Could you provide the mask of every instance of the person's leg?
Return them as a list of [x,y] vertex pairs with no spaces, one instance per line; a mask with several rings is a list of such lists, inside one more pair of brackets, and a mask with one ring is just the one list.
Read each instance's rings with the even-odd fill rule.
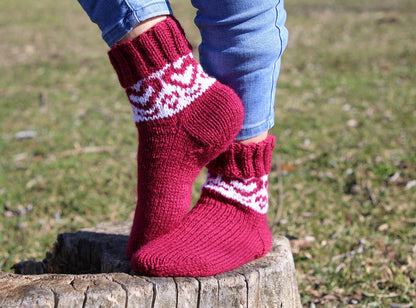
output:
[[243,101],[246,111],[243,127],[234,143],[223,153],[208,165],[208,176],[198,203],[176,229],[142,247],[132,258],[133,269],[138,273],[160,276],[209,276],[233,269],[265,254],[270,250],[272,241],[267,222],[268,198],[267,187],[275,138],[266,133],[274,123],[274,97],[280,66],[280,58],[287,42],[287,31],[284,25],[286,14],[281,0],[267,0],[259,2],[247,0],[193,0],[193,4],[199,9],[196,22],[201,31],[202,41],[200,48],[201,63],[209,73],[236,90]]
[[111,47],[118,42],[140,24],[159,16],[167,15],[171,15],[172,13],[168,0],[78,0],[78,1],[90,18],[101,30],[103,38],[110,48]]
[[[127,249],[128,258],[142,245],[164,234],[175,227],[190,209],[192,184],[202,168],[210,161],[224,151],[234,139],[242,125],[244,113],[242,104],[235,92],[206,74],[192,56],[192,50],[178,22],[173,17],[161,17],[166,11],[162,11],[149,19],[134,25],[126,32],[121,31],[108,42],[118,41],[109,52],[110,60],[129,99],[133,112],[133,118],[139,131],[137,201],[135,215]],[[118,7],[113,0],[88,1],[95,11],[100,11],[100,5],[105,7],[110,6],[115,11]],[[107,20],[103,17],[93,16],[92,20]],[[99,24],[100,28],[107,29],[107,27]],[[134,1],[129,1],[129,8]],[[140,12],[140,7],[134,6]]]
[[206,72],[220,81],[234,89],[242,100],[245,107],[245,117],[242,129],[235,140],[241,141],[254,138],[254,142],[267,137],[267,132],[274,124],[274,108],[276,85],[279,74],[282,54],[287,44],[288,32],[285,27],[286,15],[283,0],[265,0],[261,1],[239,0],[192,0],[192,4],[198,9],[195,21],[201,33],[202,41],[199,47],[200,62]]

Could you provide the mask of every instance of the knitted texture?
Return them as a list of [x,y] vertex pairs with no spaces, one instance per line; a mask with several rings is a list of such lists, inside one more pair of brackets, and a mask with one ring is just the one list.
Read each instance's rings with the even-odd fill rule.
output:
[[115,45],[109,52],[109,56],[121,84],[125,89],[133,111],[133,116],[139,135],[139,143],[137,160],[138,166],[137,201],[135,214],[126,252],[129,258],[142,245],[170,231],[182,220],[190,208],[192,184],[202,168],[210,161],[226,149],[236,136],[242,125],[244,113],[242,103],[236,94],[229,88],[207,75],[193,58],[191,48],[179,24],[175,19],[168,17],[138,37],[130,41]]
[[145,245],[135,253],[131,261],[132,267],[137,273],[154,276],[188,276],[197,277],[214,275],[234,269],[253,260],[262,257],[271,250],[272,238],[267,222],[268,196],[267,187],[270,170],[272,153],[274,146],[274,137],[268,135],[267,139],[257,144],[232,144],[229,149],[208,165],[208,179],[202,189],[201,198],[179,226],[167,234]]

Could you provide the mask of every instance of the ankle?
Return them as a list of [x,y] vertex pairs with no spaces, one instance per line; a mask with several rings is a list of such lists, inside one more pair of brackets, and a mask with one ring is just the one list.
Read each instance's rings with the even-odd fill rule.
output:
[[142,22],[137,25],[128,33],[117,42],[120,43],[128,41],[133,39],[137,37],[148,30],[161,21],[162,21],[167,18],[168,15],[160,15],[162,16],[158,16],[150,18]]
[[243,144],[255,143],[258,143],[265,140],[266,139],[268,135],[268,131],[266,131],[258,135],[247,139],[236,141]]

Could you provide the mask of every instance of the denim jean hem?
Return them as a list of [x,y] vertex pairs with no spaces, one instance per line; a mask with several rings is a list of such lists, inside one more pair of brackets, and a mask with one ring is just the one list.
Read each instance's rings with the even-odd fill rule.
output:
[[235,139],[237,141],[239,141],[255,137],[270,129],[274,126],[275,122],[274,121],[274,117],[271,117],[267,120],[262,122],[255,126],[247,127],[243,127]]
[[102,33],[103,38],[110,48],[123,37],[129,32],[137,25],[142,22],[150,18],[163,15],[172,15],[172,11],[169,5],[166,1],[160,1],[147,6],[143,7],[139,9],[132,10],[122,19],[111,28],[107,31]]

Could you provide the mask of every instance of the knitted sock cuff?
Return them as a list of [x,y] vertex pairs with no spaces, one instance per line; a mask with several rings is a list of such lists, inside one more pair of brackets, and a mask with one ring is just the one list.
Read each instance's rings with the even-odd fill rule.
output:
[[256,177],[261,177],[270,173],[271,168],[272,154],[275,143],[275,136],[269,135],[265,140],[258,143],[245,144],[239,143],[234,143],[224,152],[211,162],[207,166],[209,172],[213,174],[220,174],[227,177],[245,179]]
[[168,63],[174,62],[179,58],[192,52],[192,47],[187,40],[183,30],[178,21],[170,15],[164,20],[158,23],[150,29],[132,40],[114,45],[108,53],[111,62],[118,75],[121,86],[124,88],[131,86],[140,80],[161,69]]

